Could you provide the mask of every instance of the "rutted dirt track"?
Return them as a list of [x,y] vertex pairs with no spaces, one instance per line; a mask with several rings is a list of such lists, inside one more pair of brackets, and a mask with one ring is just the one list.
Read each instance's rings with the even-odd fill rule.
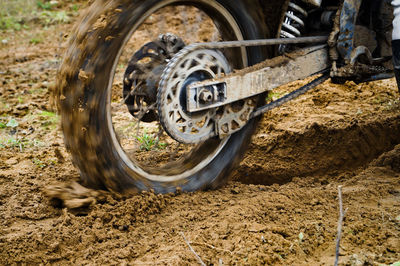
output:
[[[0,128],[0,264],[83,264],[184,265],[197,263],[196,258],[187,245],[186,240],[206,264],[244,265],[273,264],[331,265],[334,259],[338,212],[337,186],[343,185],[343,205],[348,209],[344,223],[340,262],[349,265],[367,265],[390,264],[400,260],[400,102],[394,79],[356,85],[351,82],[339,86],[328,81],[295,101],[265,115],[246,155],[228,185],[219,190],[172,195],[155,195],[149,192],[127,198],[105,192],[93,193],[91,200],[97,202],[86,208],[73,211],[61,207],[46,196],[43,190],[49,185],[79,180],[79,174],[72,164],[63,143],[57,116],[53,116],[49,100],[57,67],[60,42],[70,25],[48,27],[45,42],[36,45],[30,44],[27,32],[14,36],[2,34],[10,40],[0,45],[0,122],[7,126]],[[281,88],[276,93],[281,94],[308,82],[304,80]],[[9,123],[13,118],[18,124]]]

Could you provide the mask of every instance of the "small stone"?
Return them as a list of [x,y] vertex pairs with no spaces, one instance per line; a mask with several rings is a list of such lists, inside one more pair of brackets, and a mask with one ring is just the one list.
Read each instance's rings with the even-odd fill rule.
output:
[[387,241],[387,249],[390,253],[391,252],[399,254],[400,252],[400,239],[394,237],[390,237]]
[[257,223],[254,223],[250,225],[248,229],[249,232],[257,233],[258,232],[263,232],[267,230],[267,226]]
[[122,225],[117,228],[121,231],[127,231],[129,227],[127,226],[129,225]]
[[49,246],[51,250],[54,250],[58,248],[59,246],[59,242],[55,241],[57,242],[55,242],[51,244],[49,245],[51,246]]
[[240,193],[240,189],[237,187],[235,187],[231,189],[231,193],[234,194],[239,194]]
[[4,162],[8,165],[14,165],[18,163],[18,160],[14,158],[11,158],[6,161]]
[[319,199],[314,198],[311,202],[312,207],[313,206],[321,204],[320,203]]

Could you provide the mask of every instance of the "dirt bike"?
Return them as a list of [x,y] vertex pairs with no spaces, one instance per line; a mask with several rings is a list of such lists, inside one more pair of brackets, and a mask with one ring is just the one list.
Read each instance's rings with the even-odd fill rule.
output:
[[[57,96],[65,142],[74,163],[80,171],[83,184],[89,187],[127,193],[146,190],[162,193],[217,188],[226,182],[232,169],[237,165],[248,146],[262,114],[301,95],[329,78],[334,82],[356,81],[362,82],[393,77],[391,41],[393,10],[389,2],[376,0],[302,0],[278,1],[256,0],[98,0],[87,10],[71,39],[58,75]],[[312,82],[274,101],[265,102],[269,92],[283,84],[315,75]]]

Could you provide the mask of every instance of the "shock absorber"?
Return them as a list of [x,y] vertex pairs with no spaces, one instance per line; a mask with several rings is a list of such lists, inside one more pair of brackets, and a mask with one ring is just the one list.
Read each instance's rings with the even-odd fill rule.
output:
[[[283,21],[280,33],[280,38],[293,38],[300,37],[305,26],[304,22],[308,15],[307,11],[300,4],[304,5],[304,2],[298,2],[295,0],[291,0],[289,3],[288,8],[285,14],[285,17]],[[279,53],[282,54],[287,51],[287,45],[280,45],[278,49]]]

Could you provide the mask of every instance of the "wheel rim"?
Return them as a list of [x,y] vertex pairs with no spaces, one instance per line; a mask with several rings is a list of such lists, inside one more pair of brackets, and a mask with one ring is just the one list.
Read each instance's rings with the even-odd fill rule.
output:
[[[124,48],[133,37],[134,33],[138,32],[140,27],[143,27],[152,16],[157,14],[156,12],[161,10],[166,7],[173,6],[176,8],[183,4],[187,4],[187,2],[181,1],[168,0],[162,1],[150,8],[138,19],[125,39],[116,58],[108,86],[107,111],[107,125],[114,145],[119,156],[126,165],[135,173],[151,181],[166,182],[174,182],[188,177],[199,171],[205,167],[217,156],[227,143],[229,138],[222,140],[212,139],[194,147],[193,146],[191,151],[177,160],[165,163],[160,167],[155,159],[156,164],[152,166],[145,165],[136,158],[132,158],[132,154],[129,154],[127,146],[118,134],[114,131],[118,128],[117,122],[113,121],[112,110],[114,106],[112,99],[113,84],[116,76],[118,76],[117,69],[120,59],[123,55]],[[243,36],[239,27],[232,16],[219,4],[213,1],[203,0],[205,1],[194,1],[190,3],[191,8],[197,8],[201,10],[211,11],[211,18],[214,22],[214,26],[222,21],[229,22],[229,30],[227,26],[218,32],[223,40],[228,37],[231,39],[231,36],[225,36],[224,33],[234,34],[234,39],[242,40]],[[244,49],[242,49],[241,65],[247,65],[247,57]],[[144,133],[141,139],[135,139],[138,141],[146,141]],[[141,157],[141,151],[135,155]],[[238,64],[236,61],[236,68]],[[138,128],[140,129],[139,122]]]

